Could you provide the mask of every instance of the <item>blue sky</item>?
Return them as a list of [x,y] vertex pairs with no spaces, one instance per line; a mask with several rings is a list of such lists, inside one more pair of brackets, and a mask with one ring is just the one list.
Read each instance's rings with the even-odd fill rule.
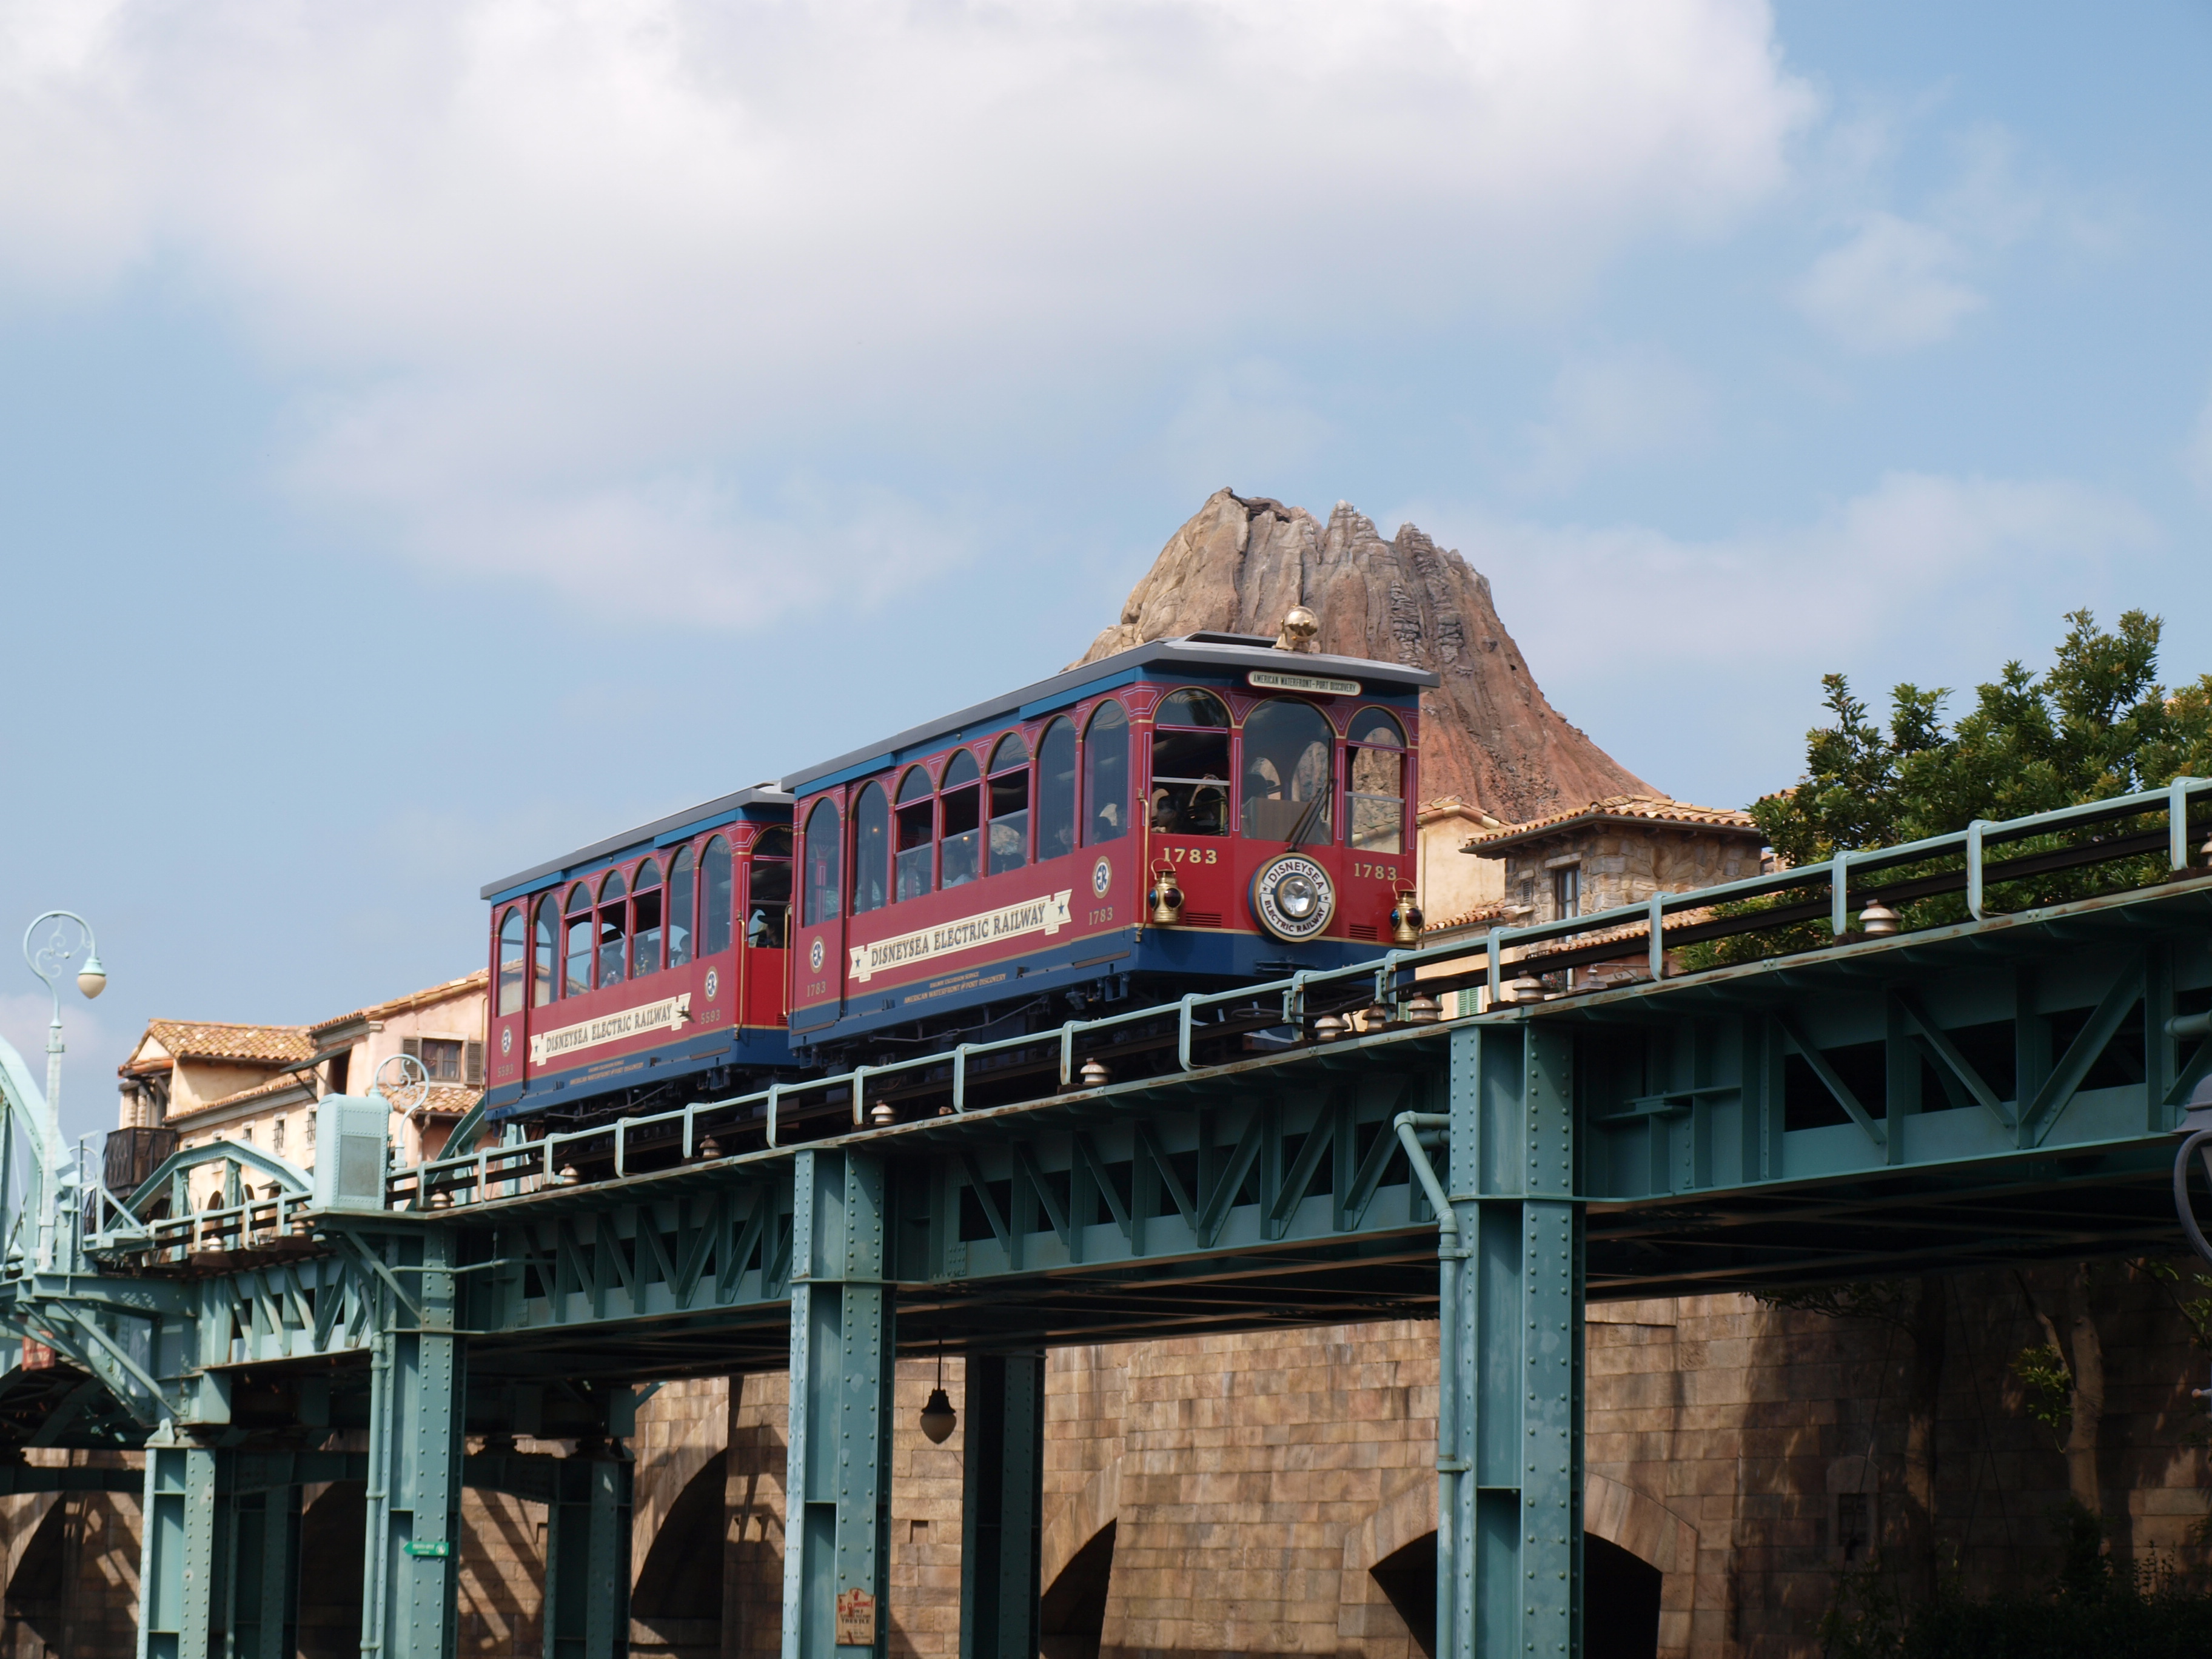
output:
[[[1174,528],[1219,485],[1425,528],[1482,569],[1553,701],[1632,769],[1683,799],[1734,805],[1793,777],[1823,672],[1969,686],[2011,656],[2042,662],[2075,605],[2162,612],[2171,679],[2212,671],[2212,198],[2205,192],[2212,21],[2200,5],[2035,6],[1462,0],[752,3],[73,4],[0,6],[0,564],[10,622],[0,922],[64,904],[95,922],[112,988],[71,1012],[66,1118],[85,1132],[112,1122],[112,1070],[148,1016],[302,1022],[469,969],[483,957],[478,884],[568,847],[1053,670],[1078,654]],[[45,1002],[21,969],[0,1026],[38,1065]]]

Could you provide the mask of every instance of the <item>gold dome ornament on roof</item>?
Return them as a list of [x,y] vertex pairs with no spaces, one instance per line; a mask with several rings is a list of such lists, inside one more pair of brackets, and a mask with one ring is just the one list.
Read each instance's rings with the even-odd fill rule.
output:
[[1316,612],[1300,605],[1290,610],[1283,619],[1274,648],[1291,652],[1308,652],[1313,649],[1313,641],[1320,629],[1320,621]]

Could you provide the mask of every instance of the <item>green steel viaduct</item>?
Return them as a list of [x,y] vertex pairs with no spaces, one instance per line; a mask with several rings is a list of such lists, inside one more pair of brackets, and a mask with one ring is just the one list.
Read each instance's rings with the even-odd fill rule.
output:
[[[359,1479],[368,1492],[361,1650],[366,1659],[441,1659],[455,1651],[459,1496],[471,1485],[549,1504],[545,1653],[602,1659],[626,1650],[630,1433],[641,1389],[663,1379],[788,1367],[791,1377],[782,1644],[788,1659],[885,1654],[893,1363],[945,1346],[968,1356],[961,1651],[973,1659],[1032,1659],[1036,1651],[1044,1351],[1049,1345],[1410,1316],[1437,1322],[1438,1651],[1450,1655],[1571,1656],[1580,1652],[1584,1299],[1726,1290],[2179,1247],[2174,1194],[2212,1114],[2212,781],[2170,788],[1449,946],[535,1141],[489,1139],[465,1122],[440,1161],[392,1170],[383,1097],[324,1099],[313,1175],[248,1144],[182,1152],[125,1198],[70,1167],[26,1068],[0,1046],[11,1167],[0,1322],[66,1354],[75,1368],[0,1376],[0,1432],[45,1444],[145,1449],[139,1650],[148,1659],[290,1655],[302,1483]],[[1681,946],[1785,925],[1814,945],[1697,972],[1679,971]],[[140,1482],[137,1473],[36,1468],[0,1462],[0,1490]],[[185,1173],[218,1162],[234,1204],[191,1212]],[[1959,920],[1898,933],[1894,906],[1942,896]],[[1578,990],[1571,969],[1632,959],[1637,981]],[[1472,988],[1486,1012],[1446,1019],[1436,994]],[[513,1436],[574,1441],[573,1456],[515,1454]],[[325,1450],[333,1431],[365,1431],[366,1452]]]

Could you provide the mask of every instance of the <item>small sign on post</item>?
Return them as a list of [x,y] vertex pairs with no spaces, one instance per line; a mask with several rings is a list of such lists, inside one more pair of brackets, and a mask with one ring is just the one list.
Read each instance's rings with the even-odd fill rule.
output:
[[858,1588],[840,1589],[836,1599],[836,1645],[873,1647],[875,1640],[876,1599],[871,1591]]

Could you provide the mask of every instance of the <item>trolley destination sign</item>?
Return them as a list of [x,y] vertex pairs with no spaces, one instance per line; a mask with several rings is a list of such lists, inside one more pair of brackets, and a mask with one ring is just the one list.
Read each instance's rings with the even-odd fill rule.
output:
[[689,1020],[690,992],[677,996],[629,1008],[547,1032],[533,1034],[530,1038],[530,1063],[541,1066],[550,1059],[587,1048],[655,1030],[674,1030]]
[[850,947],[850,978],[867,983],[876,972],[919,963],[988,944],[1036,933],[1049,935],[1071,924],[1072,889],[913,932],[893,939]]
[[1363,689],[1360,682],[1350,679],[1298,674],[1262,670],[1249,671],[1246,677],[1248,684],[1257,689],[1294,691],[1320,696],[1358,696]]

